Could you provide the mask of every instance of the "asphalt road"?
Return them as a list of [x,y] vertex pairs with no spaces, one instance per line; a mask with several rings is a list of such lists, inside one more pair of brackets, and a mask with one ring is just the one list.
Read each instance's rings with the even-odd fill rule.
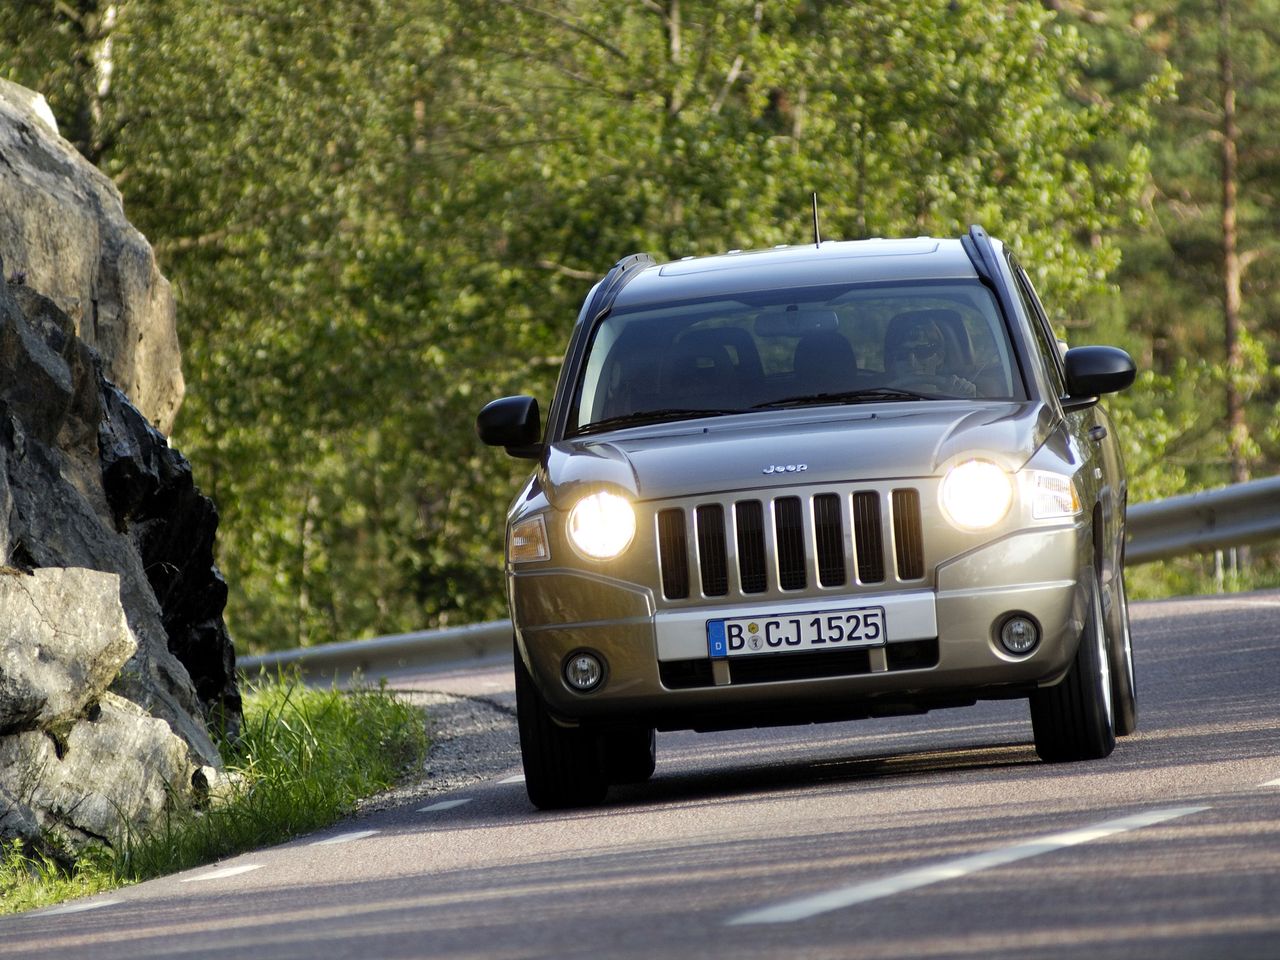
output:
[[[39,912],[0,919],[0,957],[417,958],[543,957],[926,958],[1280,958],[1280,593],[1133,605],[1141,704],[1140,729],[1103,762],[1048,766],[1035,758],[1025,703],[995,703],[912,718],[715,735],[659,734],[659,767],[651,784],[615,791],[604,807],[584,812],[537,814],[527,803],[516,765],[448,794],[367,815],[315,836],[90,900],[80,912]],[[413,680],[509,702],[511,671],[492,667]]]

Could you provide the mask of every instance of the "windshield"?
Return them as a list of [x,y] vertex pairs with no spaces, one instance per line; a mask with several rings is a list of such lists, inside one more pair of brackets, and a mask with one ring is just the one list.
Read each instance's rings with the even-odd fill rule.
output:
[[609,314],[596,328],[583,367],[568,428],[571,434],[635,425],[763,409],[814,405],[958,399],[1024,399],[1007,333],[991,293],[977,281],[912,283],[803,288],[750,294],[749,298],[656,305]]

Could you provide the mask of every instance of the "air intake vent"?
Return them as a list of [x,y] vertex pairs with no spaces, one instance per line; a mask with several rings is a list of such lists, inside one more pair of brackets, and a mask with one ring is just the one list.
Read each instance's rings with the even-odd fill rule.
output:
[[884,555],[880,500],[878,494],[868,491],[853,494],[854,539],[859,581],[865,584],[884,582],[885,576]]
[[913,489],[894,490],[892,495],[893,511],[893,522],[898,578],[902,580],[921,579],[924,574],[924,558],[919,493]]
[[659,556],[664,596],[669,599],[683,599],[689,596],[689,576],[687,538],[683,509],[668,509],[660,512],[658,516],[659,546]]
[[703,594],[707,596],[724,596],[728,591],[728,577],[723,507],[718,504],[700,505],[696,511],[696,522],[699,559]]
[[844,585],[846,577],[844,551],[843,522],[840,499],[837,494],[822,494],[815,497],[813,502],[814,508],[815,540],[820,585],[828,587]]
[[738,558],[742,592],[746,594],[761,593],[767,589],[763,507],[759,500],[737,502],[735,506]]
[[774,504],[776,536],[780,586],[782,590],[799,590],[806,587],[805,552],[801,501],[797,496],[777,499]]

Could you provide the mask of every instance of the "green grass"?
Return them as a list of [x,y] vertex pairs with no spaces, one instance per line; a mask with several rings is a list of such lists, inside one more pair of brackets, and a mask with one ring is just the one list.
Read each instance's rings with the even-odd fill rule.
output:
[[147,835],[127,834],[110,849],[91,850],[68,869],[42,854],[27,852],[17,843],[0,847],[0,913],[31,909],[185,869],[289,838],[331,824],[353,810],[358,800],[390,787],[424,756],[427,744],[422,712],[378,688],[346,692],[307,689],[294,679],[282,678],[250,686],[245,695],[244,720],[238,742],[222,746],[230,783],[204,810],[185,806],[172,809],[159,829]]
[[1247,564],[1236,570],[1225,570],[1220,585],[1215,573],[1212,555],[1183,557],[1126,567],[1126,586],[1130,600],[1161,599],[1182,596],[1212,595],[1218,593],[1233,593],[1280,588],[1280,555],[1273,549],[1266,551],[1255,547]]

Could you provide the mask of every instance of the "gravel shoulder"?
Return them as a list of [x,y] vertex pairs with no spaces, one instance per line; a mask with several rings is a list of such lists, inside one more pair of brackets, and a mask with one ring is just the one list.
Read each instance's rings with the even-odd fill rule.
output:
[[505,772],[519,772],[521,762],[514,714],[510,707],[491,699],[430,690],[396,690],[397,695],[424,710],[431,745],[420,772],[411,776],[401,785],[363,801],[357,809],[361,815],[402,806],[454,790]]

